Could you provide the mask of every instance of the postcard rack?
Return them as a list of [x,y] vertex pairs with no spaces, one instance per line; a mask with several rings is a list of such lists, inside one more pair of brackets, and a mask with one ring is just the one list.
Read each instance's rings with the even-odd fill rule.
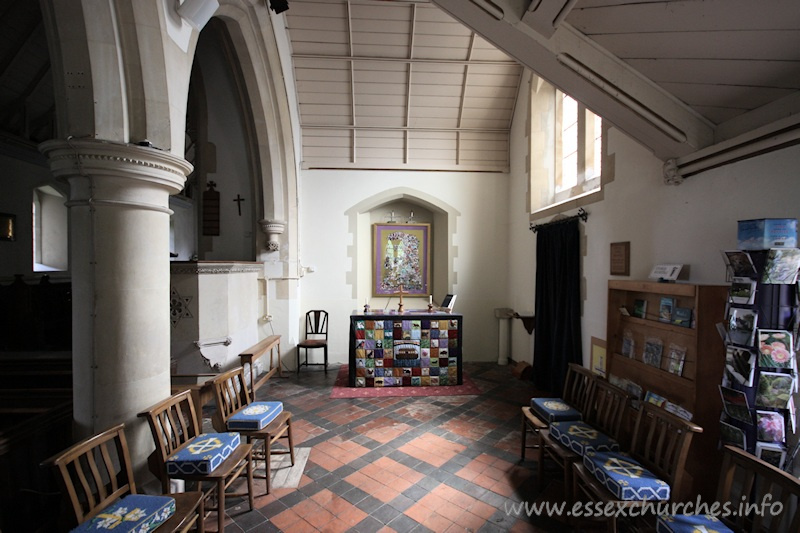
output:
[[720,388],[723,406],[720,422],[720,443],[737,446],[791,473],[798,446],[795,408],[798,398],[797,358],[798,354],[798,291],[797,274],[800,263],[800,250],[793,248],[774,248],[766,250],[732,250],[722,252],[731,282],[725,316],[725,370]]

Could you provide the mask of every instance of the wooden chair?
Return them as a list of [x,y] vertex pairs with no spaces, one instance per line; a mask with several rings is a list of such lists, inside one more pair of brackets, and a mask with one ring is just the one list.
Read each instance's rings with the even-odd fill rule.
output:
[[[137,494],[129,452],[124,430],[124,424],[120,424],[84,440],[55,456],[43,462],[43,466],[53,467],[58,471],[60,483],[71,505],[77,525],[91,520],[116,501],[128,495]],[[175,499],[176,508],[174,514],[158,528],[159,532],[184,532],[195,526],[202,533],[203,529],[204,501],[202,492],[196,491],[169,495]]]
[[[265,478],[266,488],[266,494],[270,494],[270,477],[271,471],[270,460],[272,455],[290,454],[291,464],[295,465],[295,460],[292,433],[292,420],[291,413],[283,411],[263,428],[258,430],[228,430],[227,425],[230,417],[243,410],[252,403],[245,381],[243,367],[238,367],[222,374],[212,380],[216,401],[217,409],[213,419],[215,430],[220,431],[236,431],[246,438],[247,442],[261,441],[263,446],[254,448],[254,461],[261,460],[265,462],[265,476],[253,474],[255,478]],[[273,445],[280,439],[287,439],[287,449],[273,449]]]
[[[581,460],[588,446],[603,451],[620,449],[620,432],[623,419],[630,397],[626,391],[601,379],[596,379],[592,382],[583,421],[552,422],[549,429],[541,432],[543,458],[550,458],[563,469],[565,495],[570,495],[572,488],[572,465]],[[539,484],[541,489],[544,474],[544,459],[538,463]]]
[[720,522],[735,531],[753,533],[759,532],[777,533],[793,531],[800,531],[800,480],[764,461],[738,448],[726,445],[723,451],[723,459],[716,500],[722,506],[729,502],[729,509],[737,513],[722,514],[713,520],[701,514],[703,510],[691,509],[694,514],[680,515],[664,515],[658,518],[658,531],[674,531],[677,525],[694,525],[699,532],[704,525],[706,531],[720,531]]
[[[564,385],[562,396],[559,400],[581,411],[585,406],[590,390],[590,385],[594,377],[590,370],[575,363],[569,363]],[[540,437],[540,432],[547,429],[549,421],[544,420],[533,411],[530,406],[522,406],[521,451],[521,460],[525,461],[526,449],[535,449],[535,460],[540,464],[543,459]],[[530,431],[532,438],[532,444],[528,444],[527,438]]]
[[[681,490],[686,460],[693,435],[702,432],[702,428],[688,421],[678,417],[651,403],[641,402],[637,416],[628,453],[588,451],[584,456],[583,463],[573,463],[573,496],[577,499],[587,497],[593,502],[608,505],[611,501],[614,508],[640,506],[649,501],[681,501]],[[617,531],[616,513],[608,518],[607,526],[609,531]],[[624,479],[618,483],[613,480],[614,474]],[[613,493],[607,486],[614,486],[620,494]],[[642,493],[651,496],[646,499],[642,498]]]
[[[306,313],[305,328],[305,339],[301,341],[297,344],[297,373],[299,374],[301,366],[311,366],[315,365],[324,366],[325,373],[327,372],[328,360],[328,313],[323,310],[311,310]],[[318,349],[323,348],[324,358],[324,363],[308,363],[308,350]],[[303,363],[300,362],[300,349],[304,349],[305,359]]]
[[[212,471],[207,474],[167,474],[167,460],[174,454],[191,445],[194,440],[202,434],[190,391],[186,390],[172,396],[138,414],[147,420],[155,443],[155,450],[149,459],[150,468],[162,484],[162,492],[169,493],[169,479],[179,479],[201,483],[208,483],[209,487],[204,492],[204,500],[209,503],[212,495],[216,494],[217,498],[218,532],[224,531],[226,489],[245,472],[247,477],[246,492],[226,494],[229,496],[247,496],[251,511],[254,507],[252,455],[252,445],[248,443],[240,443],[238,447]],[[206,511],[212,509],[206,504]]]

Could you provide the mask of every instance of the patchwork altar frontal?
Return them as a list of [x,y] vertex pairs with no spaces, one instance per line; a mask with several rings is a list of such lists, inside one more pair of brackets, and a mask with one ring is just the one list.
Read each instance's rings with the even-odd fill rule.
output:
[[352,314],[350,324],[349,387],[398,387],[449,386],[462,384],[462,315],[436,311],[432,312],[423,311],[415,312],[410,311],[401,313],[377,314]]

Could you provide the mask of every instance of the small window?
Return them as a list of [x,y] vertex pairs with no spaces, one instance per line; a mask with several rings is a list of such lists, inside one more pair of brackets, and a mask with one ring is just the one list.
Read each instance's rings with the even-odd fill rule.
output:
[[530,213],[537,218],[596,201],[602,188],[603,119],[590,111],[584,105],[534,75],[532,81],[530,105],[529,155],[530,187]]
[[32,206],[33,262],[33,272],[56,271],[64,271],[68,269],[68,210],[66,206],[64,197],[54,188],[50,186],[44,186],[34,189]]

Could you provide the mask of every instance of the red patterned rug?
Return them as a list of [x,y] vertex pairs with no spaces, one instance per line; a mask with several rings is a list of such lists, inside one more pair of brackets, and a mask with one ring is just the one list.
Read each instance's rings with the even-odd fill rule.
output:
[[462,372],[462,385],[443,386],[389,387],[361,387],[357,388],[348,386],[348,365],[341,365],[330,397],[334,399],[345,398],[368,398],[446,396],[465,395],[477,395],[481,393],[480,389]]

